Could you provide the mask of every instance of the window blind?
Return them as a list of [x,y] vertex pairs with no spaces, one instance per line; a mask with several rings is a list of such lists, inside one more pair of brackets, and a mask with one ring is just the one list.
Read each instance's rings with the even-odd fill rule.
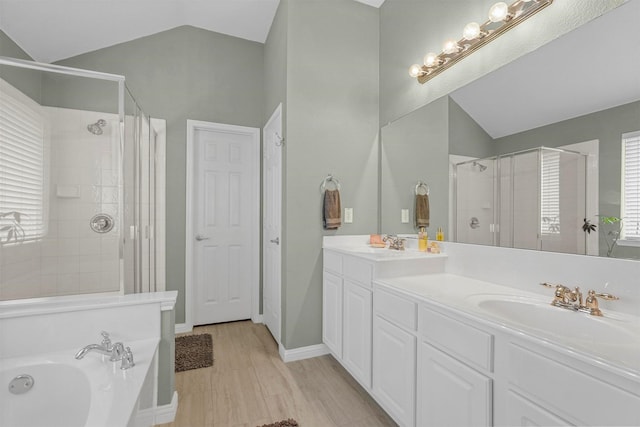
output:
[[42,238],[46,231],[44,210],[45,196],[44,169],[44,147],[45,125],[44,117],[39,113],[37,104],[4,81],[0,81],[0,243],[9,244]]
[[621,206],[622,228],[622,239],[640,241],[640,131],[624,134],[622,134],[622,156],[622,195]]
[[555,151],[548,151],[542,150],[541,163],[541,222],[541,235],[554,235],[560,233],[560,153]]

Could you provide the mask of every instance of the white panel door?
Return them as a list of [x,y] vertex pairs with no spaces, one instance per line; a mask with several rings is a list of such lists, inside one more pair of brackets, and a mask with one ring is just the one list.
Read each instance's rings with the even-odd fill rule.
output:
[[343,343],[343,362],[352,375],[367,389],[371,389],[371,365],[372,343],[372,291],[345,279],[343,284],[344,288]]
[[282,130],[281,103],[263,129],[264,146],[263,151],[263,167],[264,171],[263,190],[263,321],[270,331],[276,342],[280,343],[281,303],[281,248],[280,244],[281,236],[282,154]]
[[492,380],[486,377],[446,354],[426,343],[422,342],[418,351],[417,376],[417,425],[425,427],[464,426],[492,426]]
[[257,181],[258,177],[256,136],[257,129],[223,125],[195,127],[193,138],[194,165],[195,169],[193,212],[194,217],[193,236],[188,236],[194,245],[193,254],[195,287],[194,292],[194,325],[209,324],[250,318],[252,313],[251,287],[254,274],[258,267],[258,261],[254,254],[255,247],[258,243],[254,213],[257,207],[258,194]]

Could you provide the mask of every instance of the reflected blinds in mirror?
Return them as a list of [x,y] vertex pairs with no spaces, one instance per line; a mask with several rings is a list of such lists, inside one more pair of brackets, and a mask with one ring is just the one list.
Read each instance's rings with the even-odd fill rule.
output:
[[45,184],[44,180],[45,166],[45,120],[39,105],[0,78],[0,242],[5,245],[42,238],[45,233]]
[[541,235],[552,235],[560,233],[560,152],[541,150],[541,225]]
[[623,145],[622,191],[621,211],[622,223],[622,239],[629,240],[640,241],[640,130],[632,133],[623,134]]

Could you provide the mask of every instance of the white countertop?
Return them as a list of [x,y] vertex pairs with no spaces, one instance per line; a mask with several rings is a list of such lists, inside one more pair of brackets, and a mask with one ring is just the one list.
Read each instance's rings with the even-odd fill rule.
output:
[[161,304],[161,311],[170,310],[174,308],[177,297],[177,291],[166,291],[123,295],[115,294],[89,294],[25,299],[4,301],[0,302],[0,319],[7,318],[63,312],[77,311],[95,308],[117,307],[130,305]]
[[[374,281],[374,285],[385,287],[444,308],[453,310],[458,314],[491,327],[541,340],[557,345],[560,349],[585,358],[615,372],[640,381],[640,317],[633,316],[603,309],[604,317],[591,316],[584,313],[574,312],[549,305],[553,298],[553,289],[549,289],[548,299],[540,294],[447,273],[440,273],[416,276],[408,276]],[[513,301],[516,308],[518,303],[523,303],[529,306],[534,305],[543,311],[544,315],[525,321],[511,319],[508,315],[497,313],[482,307],[480,303],[488,300]],[[552,317],[561,319],[551,327]],[[607,334],[608,328],[613,328],[616,334]],[[600,334],[597,338],[593,336],[592,332]],[[564,320],[571,323],[565,325]]]

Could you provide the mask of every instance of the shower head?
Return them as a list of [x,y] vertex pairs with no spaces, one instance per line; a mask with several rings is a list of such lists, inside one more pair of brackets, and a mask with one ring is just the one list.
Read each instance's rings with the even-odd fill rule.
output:
[[477,167],[481,173],[482,172],[485,171],[487,168],[488,167],[478,162],[474,161],[472,164],[472,166]]
[[103,119],[99,119],[96,123],[89,124],[86,129],[91,133],[95,135],[101,135],[103,132],[102,128],[108,123]]

